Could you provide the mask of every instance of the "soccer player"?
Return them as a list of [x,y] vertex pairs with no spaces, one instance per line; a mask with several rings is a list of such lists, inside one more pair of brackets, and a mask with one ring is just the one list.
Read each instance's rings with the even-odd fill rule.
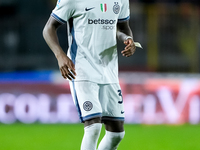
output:
[[[130,13],[129,6],[129,0],[58,0],[57,4],[44,28],[43,33],[44,38],[57,59],[60,70],[63,77],[70,80],[70,87],[73,99],[78,111],[81,122],[84,123],[84,134],[81,146],[81,150],[96,150],[98,140],[102,125],[101,123],[104,123],[106,131],[105,135],[99,145],[97,150],[116,150],[125,133],[124,130],[124,108],[121,90],[118,79],[118,61],[116,37],[125,43],[125,49],[121,52],[123,56],[128,57],[134,54],[136,48],[132,37],[132,33],[128,22]],[[57,29],[66,22],[68,26],[68,39],[69,47],[67,56],[60,45],[57,34]]]

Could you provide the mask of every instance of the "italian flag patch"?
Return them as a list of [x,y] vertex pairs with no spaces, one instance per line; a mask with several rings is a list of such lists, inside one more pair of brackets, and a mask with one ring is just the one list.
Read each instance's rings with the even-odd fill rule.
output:
[[101,10],[102,12],[106,12],[107,10],[107,4],[103,3],[105,4],[100,4]]

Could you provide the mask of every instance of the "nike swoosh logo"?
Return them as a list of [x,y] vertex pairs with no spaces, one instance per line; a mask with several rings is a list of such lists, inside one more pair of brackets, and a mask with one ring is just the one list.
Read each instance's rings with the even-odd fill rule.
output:
[[123,103],[123,99],[122,101],[118,101],[119,104],[122,104]]
[[88,8],[86,6],[85,11],[88,11],[94,9],[96,7]]
[[124,111],[121,111],[121,114],[124,114]]

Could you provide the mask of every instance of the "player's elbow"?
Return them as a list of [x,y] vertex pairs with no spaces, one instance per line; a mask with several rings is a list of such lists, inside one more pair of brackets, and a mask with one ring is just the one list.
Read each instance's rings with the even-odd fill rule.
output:
[[42,33],[43,37],[45,40],[50,36],[53,31],[52,27],[50,27],[52,26],[47,23],[44,28]]
[[46,24],[45,27],[44,26],[42,34],[44,39],[46,38],[48,31],[48,26]]

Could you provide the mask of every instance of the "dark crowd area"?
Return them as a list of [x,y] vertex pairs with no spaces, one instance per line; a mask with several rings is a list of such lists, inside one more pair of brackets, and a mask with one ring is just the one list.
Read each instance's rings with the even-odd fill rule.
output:
[[[118,45],[119,55],[119,71],[126,71],[165,72],[175,72],[198,73],[200,72],[200,26],[200,4],[199,0],[130,0],[131,15],[130,24],[134,36],[134,40],[139,41],[143,47],[142,51],[138,49],[134,56],[127,58],[122,57],[120,53],[124,46],[120,41]],[[45,24],[56,4],[56,0],[5,0],[1,0],[0,3],[0,72],[16,71],[49,70],[57,70],[58,68],[56,60],[53,54],[46,44],[42,36],[42,31]],[[58,30],[61,45],[67,52],[67,38],[66,34],[67,30],[65,25]]]

